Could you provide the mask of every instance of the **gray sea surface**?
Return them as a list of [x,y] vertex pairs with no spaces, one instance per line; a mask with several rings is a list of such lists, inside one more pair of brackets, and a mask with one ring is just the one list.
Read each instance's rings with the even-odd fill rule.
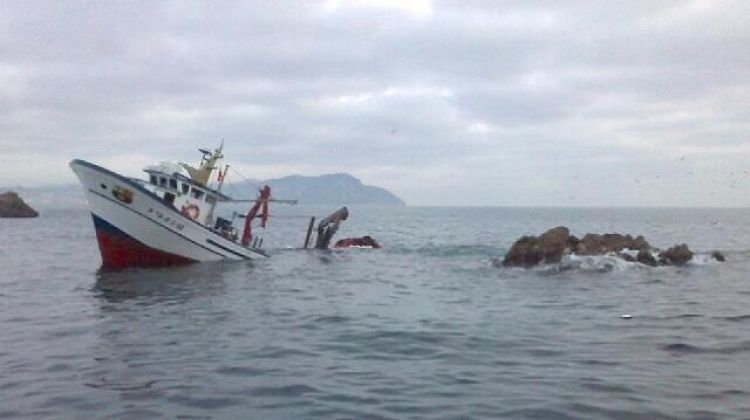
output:
[[[205,263],[173,268],[102,272],[91,219],[85,210],[49,210],[37,219],[0,221],[0,419],[161,418],[204,419],[268,418],[291,419],[457,419],[461,418],[694,419],[750,418],[750,209],[354,208],[337,237],[371,235],[384,244],[381,250],[300,251],[309,215],[324,216],[335,208],[276,207],[264,243],[272,258],[255,263]],[[609,257],[575,258],[531,270],[498,268],[492,265],[520,235],[538,234],[555,225],[567,225],[574,234],[614,232],[642,234],[658,248],[685,242],[699,255],[688,266],[651,268]],[[725,253],[727,263],[716,263],[707,256],[714,249]]]

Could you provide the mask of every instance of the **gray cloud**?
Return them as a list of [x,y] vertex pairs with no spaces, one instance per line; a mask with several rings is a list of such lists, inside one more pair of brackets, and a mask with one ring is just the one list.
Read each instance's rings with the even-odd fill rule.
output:
[[413,204],[546,205],[750,205],[745,161],[750,157],[750,48],[750,31],[742,18],[750,12],[748,2],[668,1],[558,2],[436,1],[341,1],[209,2],[54,2],[4,1],[0,11],[0,185],[73,182],[66,162],[75,156],[101,161],[135,175],[148,160],[193,160],[193,148],[226,139],[228,157],[255,178],[289,173],[351,172],[368,183],[387,186]]

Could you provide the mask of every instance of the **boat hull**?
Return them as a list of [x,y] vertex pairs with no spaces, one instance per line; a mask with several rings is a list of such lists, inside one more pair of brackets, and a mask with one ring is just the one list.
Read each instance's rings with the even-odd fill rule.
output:
[[184,215],[136,182],[106,169],[82,160],[73,160],[70,165],[82,184],[91,212],[104,268],[153,267],[185,264],[194,262],[228,260],[249,260],[268,257],[264,252],[256,248],[248,248],[226,238]]

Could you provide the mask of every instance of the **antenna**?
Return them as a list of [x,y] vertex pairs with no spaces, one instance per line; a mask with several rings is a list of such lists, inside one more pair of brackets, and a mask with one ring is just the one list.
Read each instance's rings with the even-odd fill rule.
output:
[[201,160],[200,165],[203,165],[207,160],[211,153],[210,151],[203,148],[198,148],[198,151],[202,153],[202,157]]
[[224,156],[222,152],[223,150],[224,142],[224,138],[222,138],[220,144],[219,148],[215,150],[215,153],[217,153],[217,157],[218,159],[222,159]]

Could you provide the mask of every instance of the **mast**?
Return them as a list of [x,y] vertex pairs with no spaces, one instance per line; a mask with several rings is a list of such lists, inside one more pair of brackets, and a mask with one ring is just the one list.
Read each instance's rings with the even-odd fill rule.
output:
[[206,218],[206,224],[210,227],[213,223],[213,217],[215,209],[218,203],[219,198],[219,194],[223,185],[227,173],[230,165],[226,163],[223,174],[219,169],[219,176],[218,180],[219,182],[216,191],[217,193]]
[[224,156],[222,152],[224,143],[222,138],[220,146],[211,153],[206,150],[198,149],[204,154],[199,169],[185,163],[181,163],[181,166],[186,169],[193,181],[202,185],[207,186],[213,170],[217,169],[216,162]]

